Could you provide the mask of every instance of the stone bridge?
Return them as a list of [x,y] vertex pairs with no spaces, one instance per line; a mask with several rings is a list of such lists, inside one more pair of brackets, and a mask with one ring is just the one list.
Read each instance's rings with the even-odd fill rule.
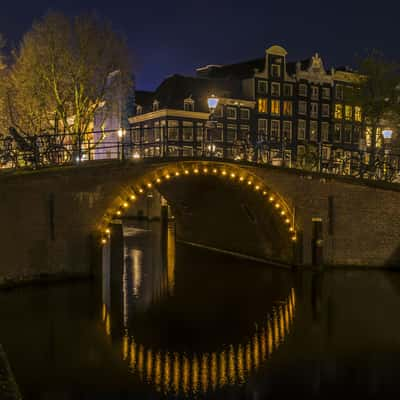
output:
[[31,171],[5,172],[0,175],[1,264],[0,275],[2,280],[32,279],[36,277],[57,275],[79,276],[93,273],[95,256],[102,245],[110,239],[110,223],[117,222],[150,190],[160,192],[170,205],[177,222],[177,235],[180,240],[284,265],[310,266],[312,262],[313,219],[322,222],[323,264],[330,266],[396,267],[400,260],[400,185],[312,173],[297,170],[220,160],[188,159],[148,160],[142,161],[94,161],[76,166]]

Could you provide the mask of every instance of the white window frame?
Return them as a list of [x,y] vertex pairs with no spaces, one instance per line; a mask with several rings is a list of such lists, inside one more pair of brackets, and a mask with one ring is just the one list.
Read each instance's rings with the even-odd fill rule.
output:
[[322,96],[320,96],[324,99],[330,99],[331,95],[331,88],[327,87],[322,87]]
[[[271,120],[271,124],[270,135],[272,141],[272,137],[273,138],[277,141],[279,141],[280,137],[280,120]],[[272,134],[274,133],[274,131],[273,126],[277,126],[277,135]]]
[[325,142],[328,142],[329,140],[329,128],[330,124],[327,122],[322,122],[321,125],[321,140]]
[[[283,95],[286,97],[292,97],[293,95],[293,85],[291,84],[285,83],[283,86]],[[285,88],[289,88],[290,89],[289,92],[291,94],[285,94]]]
[[[290,142],[292,139],[292,122],[290,121],[284,120],[282,124],[282,132],[283,136],[286,140]],[[286,127],[289,127],[288,132],[288,134],[286,134]]]
[[[265,80],[258,80],[257,83],[257,93],[263,94],[267,94],[268,92],[268,82]],[[266,90],[261,90],[261,84],[265,89]]]
[[259,118],[257,124],[257,128],[258,136],[259,140],[262,139],[262,135],[266,136],[268,133],[268,124],[267,119],[261,118]]
[[[277,82],[271,82],[271,96],[272,96],[280,97],[281,91],[280,93],[281,85],[281,84]],[[277,87],[277,91],[275,90]]]
[[[299,85],[298,92],[299,96],[303,97],[307,97],[307,89],[308,89],[306,84],[302,83],[300,84]],[[304,88],[304,92],[303,94],[303,90]]]
[[305,140],[306,134],[306,120],[302,119],[298,119],[298,125],[297,134],[297,138],[300,140]]
[[317,86],[311,86],[311,98],[317,100],[319,99],[319,87]]
[[[281,78],[281,65],[277,64],[271,64],[271,77],[274,78]],[[278,72],[276,75],[274,72],[274,70],[277,70]]]
[[[226,107],[226,118],[229,120],[237,120],[237,111],[236,107],[228,107],[230,106]],[[234,111],[234,117],[230,116],[229,117],[229,113],[230,111]]]
[[[225,142],[229,143],[233,143],[237,138],[237,136],[238,128],[236,124],[227,124],[226,131],[226,133]],[[235,132],[233,137],[232,140],[228,140],[228,131],[231,131],[229,130],[234,130],[234,132]]]
[[[239,110],[240,120],[250,120],[250,109],[248,108],[240,108]],[[242,113],[242,112],[246,112],[246,117],[243,118]]]
[[321,107],[322,107],[321,113],[322,111],[322,117],[329,117],[330,115],[330,104],[326,103],[323,103]]
[[313,101],[310,105],[310,114],[311,118],[318,118],[318,103],[314,102]]
[[[310,135],[309,140],[315,142],[319,141],[318,140],[318,121],[316,121],[312,120],[311,122],[310,120],[310,128],[309,133]],[[314,134],[312,133],[314,130]],[[314,128],[316,129],[313,129]]]
[[[298,104],[298,114],[302,115],[306,115],[307,113],[307,102],[305,101],[299,101]],[[301,110],[302,106],[304,106],[304,111]]]

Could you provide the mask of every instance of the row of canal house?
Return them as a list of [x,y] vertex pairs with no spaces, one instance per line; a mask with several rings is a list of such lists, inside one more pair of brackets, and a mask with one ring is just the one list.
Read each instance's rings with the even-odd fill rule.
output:
[[[154,92],[136,91],[134,113],[129,119],[133,141],[143,143],[145,155],[157,155],[161,154],[191,156],[204,152],[203,141],[208,145],[212,140],[214,156],[231,156],[234,149],[244,141],[251,142],[263,158],[275,160],[284,157],[287,163],[294,163],[303,160],[306,153],[313,152],[327,159],[340,159],[357,153],[371,143],[371,130],[363,124],[362,108],[346,104],[345,94],[356,82],[358,75],[347,68],[326,69],[320,56],[316,54],[309,59],[296,62],[287,62],[287,51],[279,46],[272,46],[266,50],[264,57],[231,65],[209,65],[197,69],[195,77],[174,75],[164,80]],[[212,95],[219,97],[219,104],[213,115],[216,123],[211,130],[205,127],[210,115],[206,99]],[[379,130],[376,134],[379,147],[381,135]]]

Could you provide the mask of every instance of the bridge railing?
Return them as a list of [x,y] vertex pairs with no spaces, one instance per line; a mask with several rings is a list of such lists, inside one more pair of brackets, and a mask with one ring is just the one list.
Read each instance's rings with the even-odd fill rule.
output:
[[400,155],[383,148],[377,149],[373,153],[369,151],[337,149],[332,146],[328,147],[330,152],[321,151],[321,146],[312,146],[302,153],[295,152],[295,148],[278,142],[264,141],[253,143],[249,140],[249,135],[239,136],[230,142],[223,142],[220,138],[201,136],[196,140],[193,135],[171,134],[160,128],[153,128],[146,132],[131,129],[127,131],[115,130],[93,132],[82,134],[62,134],[20,135],[15,132],[8,136],[0,136],[0,168],[6,169],[55,167],[89,162],[93,160],[137,160],[149,158],[167,158],[192,157],[210,159],[219,159],[250,162],[259,165],[271,165],[352,177],[393,182],[400,182]]

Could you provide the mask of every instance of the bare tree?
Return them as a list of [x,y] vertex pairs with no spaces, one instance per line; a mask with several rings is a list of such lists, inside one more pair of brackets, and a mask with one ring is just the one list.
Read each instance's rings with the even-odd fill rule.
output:
[[[50,13],[39,21],[34,23],[31,30],[25,34],[19,49],[14,52],[14,62],[7,74],[5,96],[8,116],[11,126],[21,133],[28,134],[43,132],[58,131],[74,135],[87,133],[91,128],[95,116],[100,110],[103,119],[113,112],[113,104],[126,98],[132,85],[131,78],[131,64],[128,50],[125,40],[113,30],[110,24],[92,15],[79,16],[71,19],[60,13]],[[117,75],[117,79],[109,79]]]

